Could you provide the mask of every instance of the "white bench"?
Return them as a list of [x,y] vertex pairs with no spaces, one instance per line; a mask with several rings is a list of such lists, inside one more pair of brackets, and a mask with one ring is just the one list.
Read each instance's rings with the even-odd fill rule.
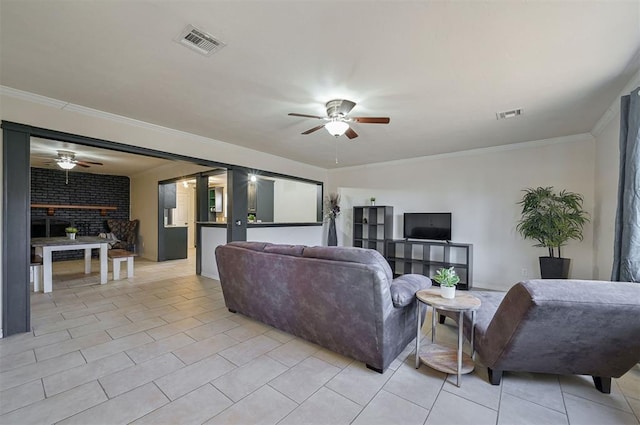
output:
[[132,278],[134,275],[134,257],[138,255],[133,252],[127,251],[123,249],[113,249],[108,251],[108,257],[112,260],[113,264],[113,280],[120,280],[120,267],[122,262],[127,261],[127,278]]

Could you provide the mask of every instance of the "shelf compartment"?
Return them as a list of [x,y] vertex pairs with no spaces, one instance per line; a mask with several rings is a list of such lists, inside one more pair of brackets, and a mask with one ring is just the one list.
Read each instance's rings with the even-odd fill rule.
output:
[[472,285],[473,246],[471,244],[449,243],[437,241],[389,240],[386,247],[387,258],[394,275],[413,273],[421,274],[431,278],[435,275],[438,269],[443,268],[453,267],[460,278],[459,289],[469,289]]
[[353,246],[377,250],[384,256],[386,256],[387,241],[392,239],[393,227],[393,207],[389,206],[355,206],[353,209]]

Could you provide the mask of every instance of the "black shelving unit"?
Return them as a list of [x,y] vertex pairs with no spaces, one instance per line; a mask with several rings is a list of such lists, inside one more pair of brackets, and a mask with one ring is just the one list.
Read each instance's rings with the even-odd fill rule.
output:
[[[452,267],[461,279],[456,288],[464,290],[472,287],[473,249],[473,244],[439,242],[434,241],[400,240],[389,240],[386,245],[386,257],[395,275],[414,273],[423,275],[432,278],[438,269]],[[434,280],[433,285],[439,286]]]
[[355,206],[353,209],[353,247],[367,248],[376,250],[386,257],[386,242],[392,238],[393,230],[393,207],[389,206]]

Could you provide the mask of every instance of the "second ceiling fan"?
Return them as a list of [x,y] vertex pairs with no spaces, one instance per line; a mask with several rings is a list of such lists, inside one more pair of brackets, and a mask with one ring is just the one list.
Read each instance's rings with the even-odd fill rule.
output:
[[55,161],[59,167],[68,170],[74,168],[76,165],[87,168],[93,165],[97,165],[101,166],[104,164],[100,162],[87,161],[77,160],[75,157],[75,153],[71,151],[59,150],[57,152],[57,158]]
[[327,117],[313,115],[294,113],[288,113],[289,116],[320,119],[328,122],[310,129],[300,134],[306,135],[314,132],[324,127],[330,134],[337,137],[345,134],[350,140],[359,136],[348,124],[354,122],[361,123],[387,124],[391,121],[389,117],[348,117],[349,112],[353,109],[356,103],[348,100],[340,99],[334,99],[326,103]]

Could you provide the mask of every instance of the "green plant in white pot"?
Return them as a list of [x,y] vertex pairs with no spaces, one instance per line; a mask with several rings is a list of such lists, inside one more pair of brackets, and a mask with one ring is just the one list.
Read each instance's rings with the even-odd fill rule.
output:
[[456,286],[460,280],[459,276],[455,273],[454,267],[450,267],[448,268],[442,268],[438,270],[433,278],[441,287],[441,296],[444,298],[451,299],[455,298],[455,292]]
[[78,232],[78,229],[74,227],[70,226],[72,227],[66,227],[65,230],[66,234],[69,239],[75,239]]

